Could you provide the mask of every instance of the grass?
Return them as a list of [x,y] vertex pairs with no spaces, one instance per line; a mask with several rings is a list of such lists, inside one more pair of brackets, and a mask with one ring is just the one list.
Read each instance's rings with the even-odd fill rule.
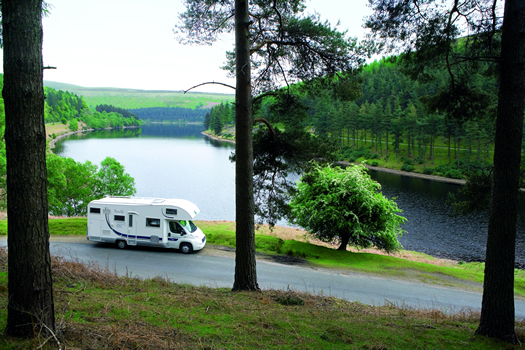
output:
[[[76,217],[74,218],[52,219],[49,220],[49,228],[51,235],[61,236],[78,235],[86,235],[87,219],[84,217]],[[0,220],[0,235],[7,235],[7,220]]]
[[[109,270],[53,257],[54,295],[56,322],[56,339],[39,337],[29,340],[23,340],[0,336],[0,348],[5,349],[57,349],[59,341],[62,349],[311,349],[507,349],[506,343],[474,335],[480,316],[467,310],[461,313],[449,314],[434,310],[419,310],[392,306],[371,306],[330,297],[305,294],[292,290],[283,291],[269,290],[258,292],[234,292],[221,288],[207,288],[175,284],[161,277],[145,280],[117,276]],[[6,271],[7,255],[5,249],[0,249],[0,296],[3,306],[7,304]],[[525,341],[525,321],[516,322],[516,331],[521,341]],[[0,310],[0,328],[5,329],[7,316],[6,307]]]
[[[309,295],[293,290],[282,291],[268,290],[257,292],[232,292],[223,288],[207,288],[175,284],[161,277],[145,280],[118,276],[114,273],[97,265],[88,265],[53,257],[54,297],[57,326],[56,339],[39,337],[31,340],[21,340],[0,336],[0,349],[34,349],[47,342],[42,349],[57,349],[57,340],[63,349],[241,349],[263,348],[270,349],[291,348],[312,349],[509,349],[505,343],[473,335],[479,321],[479,315],[468,310],[454,314],[447,314],[437,310],[420,310],[392,305],[371,306],[324,296]],[[366,252],[337,251],[329,247],[312,244],[303,231],[293,228],[277,228],[273,232],[262,226],[257,232],[256,241],[257,251],[261,254],[277,254],[299,258],[319,266],[351,270],[375,274],[414,278],[430,283],[446,283],[451,278],[478,282],[482,280],[483,264],[465,263],[443,266],[411,260],[439,261],[423,254],[402,252],[412,260]],[[235,222],[198,221],[197,225],[207,234],[208,243],[234,247]],[[50,232],[53,236],[85,234],[86,218],[49,219]],[[7,304],[7,253],[3,248],[0,252],[0,295],[3,305]],[[516,294],[523,296],[525,276],[522,271],[516,271]],[[525,321],[515,323],[520,341],[525,341]],[[0,311],[0,329],[5,329],[8,311],[3,307]],[[7,220],[0,220],[0,234],[7,234]]]

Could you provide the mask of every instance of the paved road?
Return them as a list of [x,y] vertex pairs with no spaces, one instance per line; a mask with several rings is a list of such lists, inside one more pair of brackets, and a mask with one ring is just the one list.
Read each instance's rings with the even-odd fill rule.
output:
[[[449,312],[458,311],[464,308],[481,309],[481,294],[477,293],[405,281],[337,271],[307,267],[285,265],[257,260],[257,270],[259,286],[264,289],[285,289],[289,288],[303,292],[333,296],[366,304],[381,305],[388,303],[423,308],[436,308]],[[169,278],[172,282],[212,287],[229,287],[233,286],[234,260],[230,257],[212,256],[199,252],[187,255],[171,250],[142,248],[118,249],[111,245],[95,244],[87,242],[81,243],[51,242],[51,253],[57,255],[86,262],[93,261],[119,274],[147,278],[159,276]],[[516,318],[525,319],[525,302],[516,300]],[[6,246],[6,240],[0,240],[0,246]]]

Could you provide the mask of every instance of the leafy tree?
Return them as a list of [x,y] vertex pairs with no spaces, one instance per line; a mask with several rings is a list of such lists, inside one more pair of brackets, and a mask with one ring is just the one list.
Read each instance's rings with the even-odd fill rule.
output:
[[71,158],[63,158],[50,153],[47,160],[48,179],[49,214],[53,215],[62,216],[79,216],[86,215],[88,203],[92,200],[100,198],[93,192],[96,187],[96,176],[97,166],[88,161],[84,163],[77,162]]
[[117,196],[130,196],[135,194],[136,192],[134,179],[127,173],[125,173],[125,168],[115,159],[111,157],[108,157],[101,162],[101,167],[96,175],[95,190],[94,192],[96,196],[101,197],[106,195]]
[[221,33],[235,31],[235,53],[229,53],[229,61],[226,67],[236,76],[235,124],[236,128],[236,260],[234,290],[259,290],[256,274],[254,219],[252,127],[252,89],[255,94],[264,93],[275,89],[283,82],[288,85],[293,82],[310,80],[318,76],[330,75],[351,69],[355,41],[346,39],[345,33],[340,33],[326,23],[321,22],[317,16],[301,17],[304,6],[304,0],[290,0],[284,1],[264,0],[252,2],[245,0],[237,0],[233,3],[220,0],[203,1],[199,0],[185,0],[186,12],[180,15],[182,23],[178,28],[186,35],[180,40],[185,43],[200,43],[211,44]]
[[111,157],[107,157],[101,164],[101,168],[97,171],[98,167],[90,162],[80,163],[71,158],[63,158],[52,154],[48,154],[47,164],[48,172],[48,184],[49,212],[51,215],[66,216],[79,216],[86,215],[88,202],[95,200],[107,195],[124,196],[132,195],[136,193],[134,180],[129,174],[125,173],[124,167],[117,161]]
[[44,122],[44,101],[42,47],[43,34],[42,27],[42,0],[32,0],[22,1],[5,0],[1,1],[4,74],[3,98],[5,103],[6,125],[5,137],[6,143],[7,173],[8,247],[8,298],[6,335],[20,337],[33,337],[35,333],[54,331],[55,323],[47,209],[46,142]]
[[78,127],[79,127],[77,119],[71,119],[69,123],[69,129],[73,131],[78,131]]
[[402,233],[400,226],[406,219],[396,213],[402,212],[395,202],[386,198],[379,190],[381,185],[370,178],[365,167],[361,165],[352,165],[345,169],[314,165],[310,172],[303,175],[298,185],[298,189],[291,202],[291,215],[293,219],[293,223],[305,228],[308,232],[325,242],[340,241],[339,250],[345,250],[348,244],[363,248],[374,246],[391,253],[401,247],[397,237]]
[[476,334],[502,339],[513,344],[519,343],[515,330],[514,285],[514,269],[518,195],[525,98],[525,67],[522,61],[525,54],[525,2],[518,0],[506,0],[503,9],[496,0],[478,2],[454,0],[450,2],[390,0],[371,0],[373,12],[367,23],[388,48],[403,47],[414,76],[421,75],[429,65],[445,66],[448,73],[448,84],[433,99],[448,115],[460,121],[471,116],[480,116],[491,107],[491,97],[486,90],[476,85],[474,79],[475,74],[499,74],[499,78],[493,176],[481,318]]

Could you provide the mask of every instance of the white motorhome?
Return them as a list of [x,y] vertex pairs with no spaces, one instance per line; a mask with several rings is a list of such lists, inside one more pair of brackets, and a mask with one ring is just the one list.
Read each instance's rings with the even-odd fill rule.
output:
[[151,246],[177,249],[186,254],[204,248],[207,239],[203,233],[192,221],[199,212],[198,207],[190,201],[179,199],[171,199],[136,197],[107,197],[89,202],[87,213],[88,224],[87,229],[87,240],[97,242],[116,243],[119,248],[125,248],[129,245]]

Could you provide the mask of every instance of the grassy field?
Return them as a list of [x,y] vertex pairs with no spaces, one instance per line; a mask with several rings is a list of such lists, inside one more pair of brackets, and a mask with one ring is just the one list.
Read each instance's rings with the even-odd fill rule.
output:
[[107,104],[122,108],[129,109],[159,107],[174,107],[189,108],[193,109],[199,106],[208,107],[225,102],[233,101],[234,95],[230,94],[189,92],[185,94],[183,91],[164,91],[108,88],[88,88],[75,85],[52,82],[46,82],[45,85],[55,89],[68,91],[84,97],[84,98],[91,108],[101,104]]
[[[295,290],[264,290],[260,292],[233,292],[224,288],[209,288],[175,284],[161,277],[146,280],[117,276],[111,271],[95,265],[87,266],[77,262],[53,257],[54,297],[57,329],[54,335],[48,336],[38,333],[34,340],[21,340],[0,335],[0,348],[7,349],[261,349],[510,349],[507,345],[499,341],[473,335],[479,321],[479,315],[467,310],[452,315],[435,310],[420,310],[392,305],[371,306],[320,295],[308,295]],[[272,232],[263,228],[257,232],[257,251],[297,256],[320,265],[355,269],[380,274],[380,270],[388,271],[393,267],[428,271],[420,265],[431,265],[404,259],[367,253],[337,252],[328,247],[313,247],[301,231],[293,228],[280,228]],[[234,223],[199,221],[199,225],[214,244],[232,245]],[[51,235],[85,235],[86,218],[50,219]],[[0,298],[3,305],[7,305],[7,255],[5,249],[0,249]],[[525,341],[525,321],[516,322],[516,330],[521,341]],[[0,309],[0,330],[6,327],[7,311],[5,307]],[[0,234],[6,234],[6,220],[0,220]],[[470,271],[457,265],[439,273],[453,269]],[[437,272],[444,266],[434,265]],[[478,274],[476,269],[468,273]],[[303,241],[295,241],[292,236]]]

